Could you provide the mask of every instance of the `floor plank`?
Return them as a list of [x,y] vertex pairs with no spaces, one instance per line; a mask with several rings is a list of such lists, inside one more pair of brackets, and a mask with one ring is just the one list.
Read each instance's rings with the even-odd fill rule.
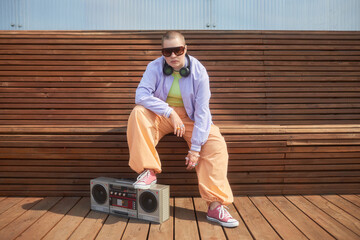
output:
[[70,236],[76,229],[83,220],[90,210],[90,199],[87,197],[81,199],[58,223],[49,233],[45,235],[44,240],[57,240],[68,239]]
[[269,199],[264,196],[260,196],[258,197],[250,197],[251,200],[259,210],[262,214],[273,227],[280,236],[284,239],[294,240],[297,239],[307,239],[307,237],[300,231],[294,226],[294,224],[287,219],[270,201]]
[[24,198],[23,200],[19,202],[15,205],[11,207],[7,210],[3,212],[0,216],[0,229],[4,228],[6,226],[14,220],[23,214],[32,207],[43,199],[44,198],[36,198],[31,197],[27,198]]
[[75,204],[79,201],[80,197],[66,197],[62,199],[53,207],[45,214],[18,237],[17,240],[36,240],[40,239],[46,235],[64,216]]
[[121,239],[127,225],[129,219],[127,218],[121,218],[117,216],[111,215],[109,215],[104,224],[102,228],[96,238],[96,240],[105,240],[103,239],[110,240],[117,240]]
[[230,204],[229,206],[228,204],[229,209],[229,213],[233,216],[232,217],[239,221],[239,226],[235,228],[224,228],[226,235],[229,240],[239,240],[237,239],[246,240],[252,240],[253,238],[250,233],[245,224],[243,220],[240,216],[235,207],[234,204]]
[[290,202],[283,196],[268,196],[268,199],[296,226],[302,232],[310,239],[314,239],[318,240],[322,239],[324,240],[335,239],[311,219]]
[[351,215],[355,217],[360,220],[360,208],[358,207],[354,204],[344,199],[337,195],[323,195],[324,198],[336,205]]
[[7,210],[21,201],[25,199],[24,198],[18,197],[9,197],[0,202],[0,214],[1,214]]
[[234,202],[236,207],[239,211],[246,224],[250,230],[250,231],[255,238],[256,239],[270,239],[274,240],[276,239],[280,239],[279,235],[278,235],[261,214],[253,204],[248,197],[237,197]]
[[360,207],[360,197],[359,197],[355,195],[339,195],[343,198],[347,200],[358,207]]
[[194,209],[193,202],[192,198],[175,198],[175,239],[195,239],[193,240],[199,239],[199,235],[198,228],[196,221]]
[[328,201],[324,198],[318,195],[308,195],[310,196],[305,196],[305,198],[312,202],[315,205],[330,216],[351,230],[355,233],[360,236],[360,221],[343,210],[335,205]]
[[174,198],[170,198],[170,215],[169,219],[161,224],[151,224],[149,234],[148,240],[168,239],[172,239],[173,238],[174,230],[173,228],[174,224]]
[[108,213],[99,212],[95,211],[90,211],[90,212],[72,234],[69,239],[72,240],[85,239],[83,240],[90,239],[95,239],[95,238],[102,227],[108,215]]
[[123,235],[122,240],[145,240],[147,237],[149,229],[150,223],[147,221],[131,218],[130,218],[127,226]]
[[206,217],[208,207],[206,202],[203,199],[199,198],[194,198],[194,202],[195,206],[198,225],[201,239],[226,239],[223,229],[221,226],[215,223],[209,222]]
[[323,228],[337,239],[342,239],[346,240],[351,239],[359,239],[359,237],[353,232],[322,211],[310,202],[305,200],[304,196],[287,196],[287,200],[288,199]]
[[279,196],[253,196],[235,197],[234,204],[228,205],[230,214],[241,222],[238,228],[224,228],[206,220],[207,204],[200,198],[170,198],[171,216],[169,220],[161,224],[157,224],[135,219],[129,219],[90,210],[90,200],[86,197],[81,198],[77,197],[16,198],[8,197],[0,201],[0,207],[3,211],[0,215],[0,239],[32,240],[37,239],[95,239],[99,240],[108,239],[137,239],[141,240],[196,239],[227,239],[231,240],[246,239],[304,239],[305,235],[309,239],[360,239],[360,221],[352,211],[359,211],[357,195],[308,195],[304,196],[297,195]]
[[15,220],[13,221],[0,231],[0,235],[2,240],[10,240],[15,238],[18,236],[30,226],[38,219],[43,215],[62,198],[60,197],[46,197],[31,208]]

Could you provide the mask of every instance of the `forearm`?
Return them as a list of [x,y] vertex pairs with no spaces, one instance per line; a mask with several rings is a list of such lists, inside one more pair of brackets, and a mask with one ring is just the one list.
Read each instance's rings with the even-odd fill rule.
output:
[[141,105],[155,113],[161,116],[164,116],[168,118],[173,110],[168,104],[160,99],[150,95],[139,92],[136,95],[135,103]]

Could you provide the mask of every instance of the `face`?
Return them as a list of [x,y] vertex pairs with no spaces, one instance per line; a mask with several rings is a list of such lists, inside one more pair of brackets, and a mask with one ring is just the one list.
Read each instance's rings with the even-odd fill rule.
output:
[[[187,51],[187,47],[185,44],[185,50],[183,54],[179,56],[176,56],[174,52],[172,52],[171,56],[168,57],[164,56],[167,63],[169,65],[176,71],[179,71],[185,64],[185,55]],[[184,46],[184,42],[179,38],[174,38],[172,39],[164,40],[163,44],[163,48],[173,48],[177,47]]]

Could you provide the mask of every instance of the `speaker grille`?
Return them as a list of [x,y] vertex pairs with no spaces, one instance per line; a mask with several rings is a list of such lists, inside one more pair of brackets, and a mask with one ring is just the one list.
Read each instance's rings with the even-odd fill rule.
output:
[[169,187],[167,188],[163,191],[164,206],[163,209],[163,219],[162,219],[163,221],[169,218],[170,216],[170,205],[169,201],[170,193],[170,189]]
[[152,192],[147,191],[142,193],[141,194],[139,198],[139,202],[141,207],[145,212],[150,213],[151,213],[157,210],[158,205],[158,201],[156,197]]
[[96,184],[92,189],[92,195],[95,201],[99,204],[104,204],[106,202],[107,198],[107,192],[105,188],[101,185],[100,184]]

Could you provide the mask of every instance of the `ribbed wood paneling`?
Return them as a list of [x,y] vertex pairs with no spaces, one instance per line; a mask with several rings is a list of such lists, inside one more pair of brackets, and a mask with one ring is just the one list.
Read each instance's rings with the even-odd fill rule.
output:
[[[208,69],[212,94],[210,106],[215,124],[219,125],[228,145],[230,157],[228,176],[235,194],[342,193],[359,193],[360,183],[360,32],[247,31],[185,31],[189,53],[198,58]],[[126,140],[126,125],[129,114],[134,106],[134,93],[148,62],[160,56],[160,37],[163,32],[93,31],[1,31],[0,39],[0,195],[89,195],[89,179],[101,176],[132,178],[137,177],[128,166],[128,150]],[[163,173],[159,175],[159,183],[171,184],[171,195],[176,196],[198,195],[196,173],[185,171],[184,160],[187,149],[186,143],[173,136],[166,136],[158,146],[163,165]]]

